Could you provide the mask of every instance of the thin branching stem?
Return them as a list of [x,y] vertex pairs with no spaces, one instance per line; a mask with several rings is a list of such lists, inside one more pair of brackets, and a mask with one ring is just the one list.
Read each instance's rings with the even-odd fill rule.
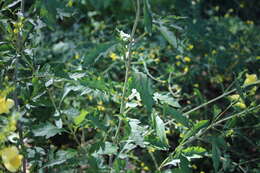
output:
[[[132,30],[129,44],[128,45],[127,52],[125,56],[125,67],[126,69],[125,74],[125,78],[124,82],[122,98],[120,108],[120,115],[124,114],[126,102],[125,103],[126,98],[127,86],[128,81],[130,72],[131,64],[132,47],[134,42],[134,37],[138,23],[140,16],[140,0],[137,0],[137,5],[136,16]],[[122,120],[120,118],[119,121],[117,129],[114,137],[114,141],[117,142],[118,135],[122,124]]]
[[[187,116],[193,112],[202,108],[208,105],[221,99],[237,91],[237,89],[233,89],[229,91],[228,91],[213,99],[194,108],[189,111],[188,111],[182,114],[185,116]],[[247,88],[247,87],[255,85],[260,84],[260,81],[259,80],[253,83],[248,85],[242,86],[242,88]],[[174,120],[175,119],[171,120],[165,123],[165,125],[171,124]]]

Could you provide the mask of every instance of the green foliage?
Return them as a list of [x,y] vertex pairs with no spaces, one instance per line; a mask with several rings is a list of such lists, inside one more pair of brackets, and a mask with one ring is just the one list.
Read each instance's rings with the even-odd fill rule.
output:
[[[7,172],[6,161],[2,156],[1,150],[9,146],[16,146],[27,163],[27,172],[75,173],[80,172],[125,172],[129,173],[146,172],[180,173],[205,172],[213,173],[222,172],[232,173],[247,172],[255,173],[259,172],[259,116],[260,40],[258,11],[259,1],[247,1],[243,0],[222,2],[215,1],[161,0],[55,0],[19,1],[6,0],[0,2],[0,158],[0,172]],[[22,164],[16,171],[22,171]],[[21,2],[25,2],[23,11]],[[140,1],[140,9],[136,7]]]

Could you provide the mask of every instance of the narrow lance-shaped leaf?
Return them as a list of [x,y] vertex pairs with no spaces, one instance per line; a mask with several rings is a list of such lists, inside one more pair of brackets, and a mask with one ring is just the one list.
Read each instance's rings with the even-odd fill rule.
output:
[[212,157],[213,165],[215,172],[218,172],[218,169],[220,165],[220,160],[221,152],[216,143],[217,142],[213,142],[212,145]]
[[167,115],[171,115],[175,121],[185,126],[185,127],[189,127],[191,126],[188,118],[183,115],[181,114],[183,113],[181,113],[175,109],[168,106],[164,106],[164,114]]
[[144,15],[144,21],[145,29],[150,35],[152,32],[152,19],[153,21],[152,16],[150,6],[149,0],[144,0],[144,5],[143,9]]
[[177,39],[173,32],[169,31],[168,28],[162,25],[158,26],[157,27],[165,39],[175,48],[179,47],[178,46],[177,43]]
[[185,134],[182,141],[180,142],[182,143],[184,142],[192,136],[196,135],[197,131],[198,132],[203,128],[205,128],[208,124],[208,120],[202,120],[197,123],[187,132]]
[[166,145],[168,145],[168,141],[166,136],[165,127],[164,123],[158,115],[156,118],[156,133],[160,140],[160,141]]

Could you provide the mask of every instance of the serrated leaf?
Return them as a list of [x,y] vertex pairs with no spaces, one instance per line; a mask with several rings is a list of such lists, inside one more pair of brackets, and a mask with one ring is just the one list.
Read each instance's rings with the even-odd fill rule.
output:
[[74,117],[73,121],[74,120],[75,125],[77,125],[77,126],[84,121],[86,116],[88,113],[86,110],[82,110],[80,114],[81,115],[79,115],[75,117]]
[[78,91],[83,90],[86,88],[80,85],[76,86],[67,86],[67,84],[64,88],[64,92],[62,98],[60,100],[59,106],[60,106],[65,97],[72,91]]
[[140,146],[141,147],[145,147],[146,142],[145,144],[144,139],[144,135],[147,129],[147,127],[140,126],[140,121],[136,119],[130,119],[129,124],[131,128],[131,133],[129,137],[129,140],[134,142],[136,144]]
[[156,118],[156,133],[161,142],[165,144],[166,145],[168,145],[168,140],[166,136],[165,127],[164,123],[158,115]]
[[37,127],[34,131],[33,129],[33,134],[36,136],[41,136],[46,138],[47,139],[51,137],[55,136],[55,135],[65,131],[64,129],[60,128],[57,127],[53,125],[48,122],[49,123],[39,125],[38,128]]
[[152,19],[153,21],[152,16],[150,6],[149,0],[144,0],[144,5],[143,9],[144,17],[144,22],[146,33],[147,31],[150,35],[152,32]]
[[52,167],[58,165],[60,165],[70,159],[76,156],[77,155],[77,151],[75,150],[70,149],[68,150],[61,150],[57,151],[56,155],[55,153],[56,157],[51,160],[44,165],[43,168],[48,167]]
[[152,84],[150,80],[144,73],[138,72],[133,74],[133,79],[130,88],[133,89],[133,88],[137,90],[140,94],[142,102],[145,106],[147,110],[147,111],[149,115],[152,111],[152,107],[154,103],[153,99]]
[[186,127],[190,127],[191,126],[188,118],[186,117],[180,112],[175,109],[168,106],[164,106],[164,114],[167,115],[171,115],[175,121],[181,124]]
[[104,148],[102,147],[98,150],[97,154],[104,155],[116,154],[118,149],[118,147],[113,144],[109,142],[105,142],[105,147]]
[[200,155],[205,154],[207,150],[206,149],[199,146],[192,146],[190,147],[189,147],[185,149],[182,150],[182,151],[185,155],[186,156],[190,156],[195,155],[193,154]]
[[158,26],[157,27],[163,36],[174,48],[178,48],[177,41],[177,39],[173,32],[169,31],[168,28],[162,25]]

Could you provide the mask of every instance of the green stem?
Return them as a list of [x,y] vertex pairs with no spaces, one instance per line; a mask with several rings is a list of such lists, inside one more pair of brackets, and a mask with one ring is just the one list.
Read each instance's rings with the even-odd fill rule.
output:
[[[18,72],[18,66],[20,55],[22,56],[23,49],[22,38],[21,32],[19,32],[17,36],[16,45],[16,50],[18,55],[15,56],[15,67],[14,76],[15,86],[18,86],[17,78]],[[25,148],[23,140],[24,139],[23,134],[23,125],[21,121],[18,121],[18,126],[19,140],[21,147],[24,152]],[[16,111],[18,111],[18,113],[20,109],[18,101],[17,88],[16,88],[14,92],[14,96]],[[22,165],[22,173],[26,173],[26,161],[27,163],[26,155],[23,156]],[[25,0],[21,0],[21,7],[20,5],[21,10],[21,14],[24,15],[24,10]]]
[[[125,69],[126,67],[125,78],[124,82],[122,98],[120,108],[120,115],[124,114],[125,108],[126,103],[125,102],[126,98],[127,84],[129,77],[131,65],[131,63],[132,48],[134,41],[134,37],[138,23],[140,16],[140,0],[137,0],[137,8],[135,21],[133,26],[130,39],[130,43],[128,44],[128,48],[127,53],[125,59]],[[117,128],[114,138],[114,142],[117,143],[117,140],[121,126],[122,126],[122,119],[119,119],[118,127]]]
[[[217,101],[218,100],[231,94],[232,93],[233,93],[237,91],[237,89],[233,89],[233,90],[226,92],[219,96],[205,103],[203,103],[203,104],[196,107],[187,112],[186,112],[182,115],[186,116],[197,110],[198,110],[212,103]],[[260,84],[260,80],[257,81],[251,84],[242,86],[243,90],[244,89],[251,86],[255,85]],[[174,120],[175,119],[171,120],[165,123],[165,125],[171,124]]]

